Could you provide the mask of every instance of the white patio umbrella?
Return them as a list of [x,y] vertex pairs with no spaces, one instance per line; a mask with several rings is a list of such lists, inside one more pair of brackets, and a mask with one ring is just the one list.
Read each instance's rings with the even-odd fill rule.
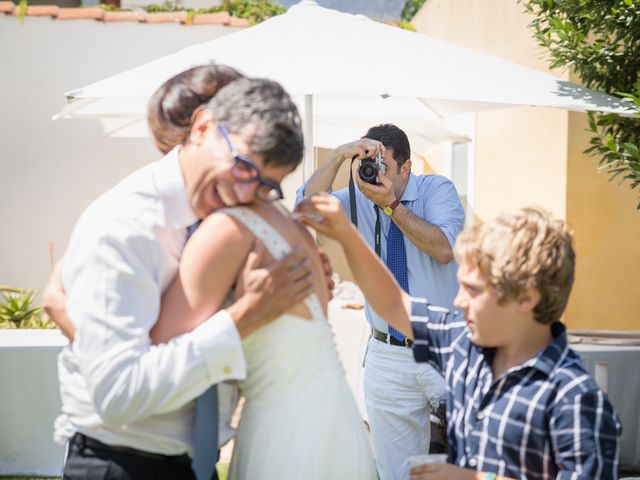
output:
[[[437,118],[452,114],[519,105],[554,107],[577,111],[593,110],[631,114],[635,112],[628,102],[580,86],[553,76],[427,36],[383,24],[362,16],[343,13],[321,7],[311,0],[304,0],[281,15],[239,32],[188,47],[172,54],[68,93],[68,103],[62,112],[63,117],[82,116],[86,108],[92,109],[92,116],[117,118],[117,109],[131,101],[143,103],[166,79],[190,67],[211,61],[232,66],[248,75],[267,77],[277,80],[291,93],[307,95],[305,99],[305,133],[308,139],[312,134],[312,95],[329,96],[333,95],[364,96],[374,100],[382,96],[418,98]],[[342,116],[347,122],[353,112],[345,111]],[[307,141],[307,147],[312,148],[314,142]]]
[[[332,148],[362,136],[371,125],[383,123],[393,123],[401,126],[408,135],[415,152],[423,152],[432,144],[444,141],[461,142],[470,141],[467,137],[444,128],[440,119],[423,104],[419,99],[406,97],[354,96],[344,95],[316,95],[314,99],[312,124],[315,147]],[[74,113],[74,118],[98,118],[101,122],[106,136],[115,137],[145,137],[149,134],[146,119],[148,98],[140,97],[114,99],[102,99],[89,103]],[[293,95],[294,100],[299,105],[304,105],[304,95]]]

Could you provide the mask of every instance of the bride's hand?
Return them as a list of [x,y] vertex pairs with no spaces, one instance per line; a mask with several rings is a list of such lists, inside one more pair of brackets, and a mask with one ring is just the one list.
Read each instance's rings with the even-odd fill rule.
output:
[[303,223],[315,229],[317,232],[341,242],[349,237],[353,231],[353,227],[351,223],[344,213],[339,200],[332,195],[325,193],[320,193],[304,199],[294,211],[294,218]]

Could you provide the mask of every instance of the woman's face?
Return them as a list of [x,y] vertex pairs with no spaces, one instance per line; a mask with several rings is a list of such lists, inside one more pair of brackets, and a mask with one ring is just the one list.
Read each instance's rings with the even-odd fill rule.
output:
[[[190,198],[193,211],[199,218],[203,218],[220,208],[255,202],[260,182],[241,182],[234,174],[234,166],[236,162],[226,141],[214,120],[209,120],[208,124],[198,137],[197,145],[187,144],[188,155],[181,156],[186,160],[181,163],[187,191]],[[250,141],[255,131],[254,126],[248,126],[237,133],[229,133],[228,137],[237,155],[245,157],[255,165],[261,178],[279,184],[292,169],[288,166],[274,165],[270,164],[265,166],[263,157],[250,151]]]
[[[216,192],[223,202],[225,206],[230,206],[248,204],[252,203],[258,199],[258,190],[262,184],[257,180],[250,182],[242,182],[233,175],[232,169],[228,169],[224,174],[220,175],[217,184]],[[282,181],[291,171],[289,166],[276,165],[270,164],[265,166],[262,157],[257,155],[252,156],[245,155],[250,159],[257,169],[259,174],[262,179],[279,185]]]

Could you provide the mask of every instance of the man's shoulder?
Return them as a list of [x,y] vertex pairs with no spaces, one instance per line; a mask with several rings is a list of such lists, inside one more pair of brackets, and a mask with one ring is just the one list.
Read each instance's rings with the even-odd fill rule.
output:
[[139,188],[139,182],[130,182],[131,178],[139,173],[139,170],[102,194],[87,206],[80,216],[74,227],[69,247],[73,248],[74,243],[81,242],[97,244],[105,241],[114,244],[119,242],[126,243],[135,237],[150,237],[153,225],[163,218],[161,204],[158,199],[153,197],[146,188]]
[[453,187],[453,182],[448,178],[442,175],[430,173],[431,174],[414,174],[413,176],[419,188],[436,188],[442,185],[449,185]]

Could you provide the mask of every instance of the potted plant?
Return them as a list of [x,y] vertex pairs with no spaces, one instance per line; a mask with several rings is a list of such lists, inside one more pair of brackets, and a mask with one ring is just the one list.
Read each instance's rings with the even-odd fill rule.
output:
[[2,390],[0,405],[0,475],[36,475],[51,476],[59,474],[64,456],[64,448],[52,441],[53,423],[60,410],[59,390],[57,376],[57,355],[66,343],[65,338],[42,312],[42,307],[36,304],[37,292],[8,286],[0,286],[0,383]]
[[5,329],[26,328],[30,329],[37,328],[55,328],[50,320],[43,316],[42,307],[34,305],[37,293],[35,290],[26,290],[9,286],[0,286],[0,293],[2,297],[0,299],[0,327]]

